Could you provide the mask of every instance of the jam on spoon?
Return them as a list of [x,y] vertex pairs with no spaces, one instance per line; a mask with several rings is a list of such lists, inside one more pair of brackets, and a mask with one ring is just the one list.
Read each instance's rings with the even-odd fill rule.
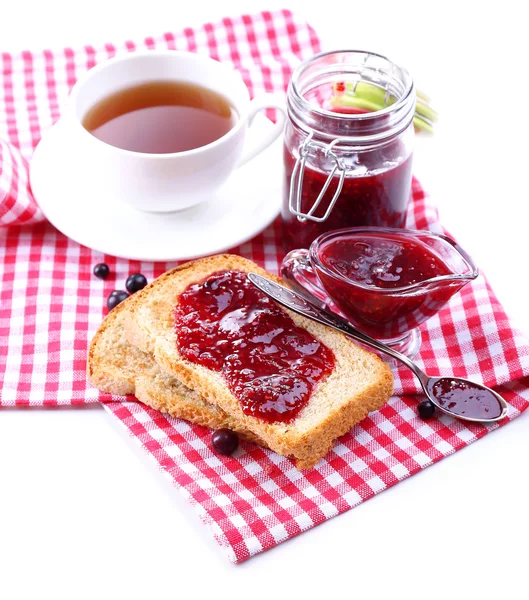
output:
[[434,396],[437,401],[438,406],[451,414],[471,419],[492,419],[500,417],[503,411],[503,407],[495,393],[487,388],[469,381],[456,378],[445,377],[435,380],[431,380],[428,385],[430,393]]
[[269,422],[288,422],[294,419],[308,402],[316,385],[334,370],[335,359],[333,352],[306,330],[296,325],[288,314],[248,281],[246,273],[235,271],[221,271],[212,274],[200,283],[190,285],[180,296],[174,312],[178,351],[188,360],[222,374],[234,396],[238,398],[244,413]]

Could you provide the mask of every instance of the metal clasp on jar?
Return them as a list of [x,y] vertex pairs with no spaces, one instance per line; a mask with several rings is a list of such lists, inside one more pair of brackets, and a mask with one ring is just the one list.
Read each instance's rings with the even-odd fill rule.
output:
[[[316,222],[322,222],[326,220],[330,214],[341,192],[346,172],[346,168],[344,164],[333,151],[334,146],[341,141],[336,139],[329,143],[324,152],[324,157],[333,159],[334,165],[321,191],[312,206],[307,212],[301,212],[301,203],[303,180],[307,157],[311,148],[317,148],[311,142],[313,134],[311,132],[304,142],[300,145],[298,150],[299,154],[292,172],[290,185],[289,198],[289,209],[292,214],[296,215],[300,223],[308,220]],[[316,217],[314,214],[321,203],[336,173],[339,173],[339,179],[335,193],[325,213],[322,217]]]

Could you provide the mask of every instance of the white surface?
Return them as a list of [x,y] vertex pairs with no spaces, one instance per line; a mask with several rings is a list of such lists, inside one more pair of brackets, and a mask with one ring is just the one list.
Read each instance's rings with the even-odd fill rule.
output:
[[[0,412],[0,598],[8,600],[43,598],[274,598],[447,598],[527,598],[527,557],[529,482],[529,414],[360,506],[241,565],[232,566],[191,509],[129,437],[98,407],[80,410],[5,410]],[[147,2],[93,0],[88,4],[69,3],[61,9],[59,0],[11,3],[0,21],[0,50],[84,43],[155,34],[231,14],[284,6],[295,8],[316,27],[326,48],[353,47],[381,52],[408,67],[421,88],[432,94],[443,117],[434,139],[421,139],[415,157],[416,173],[436,200],[444,223],[477,260],[512,318],[529,334],[527,255],[529,208],[527,185],[529,120],[524,112],[528,86],[526,27],[522,2],[468,3],[381,2],[333,2],[225,0],[221,3]]]
[[[272,222],[280,210],[281,198],[281,180],[259,177],[260,173],[278,171],[281,167],[281,142],[278,140],[248,163],[233,172],[229,180],[203,203],[179,212],[165,213],[150,213],[142,212],[109,193],[97,178],[93,178],[90,172],[81,172],[77,166],[91,163],[76,155],[72,161],[67,141],[69,132],[60,121],[44,136],[35,151],[31,164],[31,185],[37,201],[50,222],[62,232],[78,242],[102,252],[137,260],[167,261],[185,259],[222,252],[253,237]],[[257,115],[248,136],[248,143],[252,146],[251,138],[260,139],[265,137],[274,126],[263,115]],[[254,185],[257,178],[260,185]]]

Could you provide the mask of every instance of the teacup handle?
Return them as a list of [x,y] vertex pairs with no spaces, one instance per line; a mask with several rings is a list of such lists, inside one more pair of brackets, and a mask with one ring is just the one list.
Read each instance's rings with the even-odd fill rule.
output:
[[[284,281],[288,283],[291,288],[302,296],[312,302],[316,301],[323,308],[329,308],[329,298],[327,293],[319,281],[310,261],[309,251],[305,249],[296,249],[288,253],[283,260],[281,266],[281,275]],[[311,280],[306,276],[310,274]]]
[[243,155],[237,164],[237,168],[242,166],[251,160],[260,153],[278,138],[282,134],[286,118],[285,100],[279,95],[270,93],[266,93],[255,97],[251,100],[247,120],[250,128],[257,113],[268,108],[273,108],[277,110],[277,120],[273,127],[267,133],[257,144],[248,149],[244,150]]

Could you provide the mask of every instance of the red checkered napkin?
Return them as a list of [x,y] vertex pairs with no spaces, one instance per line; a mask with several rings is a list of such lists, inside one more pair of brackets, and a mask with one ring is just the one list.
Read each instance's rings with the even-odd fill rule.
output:
[[[502,308],[484,278],[480,277],[456,295],[444,309],[422,327],[423,342],[418,363],[432,374],[454,374],[484,382],[502,394],[509,404],[509,416],[503,423],[488,426],[466,423],[442,414],[427,422],[418,418],[416,411],[418,384],[405,368],[394,369],[396,394],[382,409],[371,414],[336,443],[333,449],[314,469],[300,473],[290,460],[251,444],[242,443],[234,458],[221,457],[211,450],[209,430],[166,416],[135,402],[112,402],[109,396],[102,396],[105,408],[119,419],[193,505],[233,562],[240,562],[357,505],[405,478],[451,454],[512,420],[529,406],[529,343],[520,333],[512,328]],[[256,261],[275,272],[283,256],[279,248],[280,227],[277,221],[268,231],[235,251]],[[436,209],[415,180],[407,226],[427,229],[440,230]]]
[[[40,405],[77,404],[101,400],[150,454],[194,506],[233,561],[239,562],[346,510],[499,427],[464,424],[443,415],[426,423],[418,419],[415,411],[417,384],[405,369],[395,370],[396,396],[339,440],[332,451],[312,470],[299,473],[290,460],[244,442],[234,457],[219,457],[210,450],[210,431],[157,413],[135,402],[98,393],[87,385],[85,367],[88,342],[100,323],[107,293],[123,284],[128,273],[141,270],[150,280],[174,265],[121,260],[94,252],[71,241],[45,222],[29,226],[22,224],[40,218],[28,194],[26,207],[13,210],[22,189],[27,193],[25,164],[16,152],[8,158],[2,183],[11,199],[1,210],[10,222],[19,223],[0,232],[0,405]],[[0,137],[10,153],[16,147],[27,160],[43,131],[56,120],[75,78],[98,61],[114,54],[140,48],[176,48],[208,53],[240,68],[252,92],[285,90],[293,66],[320,49],[314,31],[286,10],[236,18],[146,40],[138,44],[127,42],[116,46],[13,55],[3,54],[0,96]],[[529,344],[512,326],[483,276],[452,298],[450,304],[422,327],[423,343],[419,360],[430,372],[468,376],[497,388],[511,406],[506,424],[529,406]],[[282,258],[278,221],[251,241],[232,250],[276,273]],[[409,227],[440,229],[435,207],[415,180],[408,222]],[[116,279],[103,282],[91,275],[94,263],[107,262]],[[13,164],[17,163],[18,175],[13,177]]]

